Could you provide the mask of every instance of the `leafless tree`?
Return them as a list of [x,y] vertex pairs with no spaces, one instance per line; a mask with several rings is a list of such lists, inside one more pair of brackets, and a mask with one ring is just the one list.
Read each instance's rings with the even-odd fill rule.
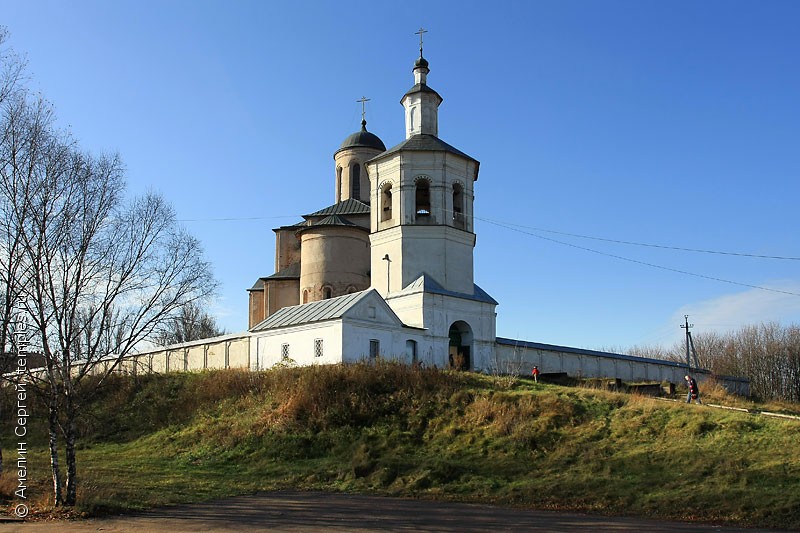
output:
[[[9,355],[10,349],[10,327],[13,307],[16,297],[16,286],[14,281],[18,267],[17,257],[20,252],[18,232],[12,219],[6,217],[6,204],[3,200],[7,194],[17,194],[15,181],[6,182],[5,178],[12,169],[8,167],[17,159],[22,166],[25,154],[16,154],[9,150],[9,136],[13,136],[17,130],[8,127],[6,106],[17,100],[25,70],[25,62],[6,45],[8,34],[6,27],[0,26],[0,110],[3,114],[0,118],[0,172],[2,172],[2,183],[3,193],[0,197],[0,238],[0,295],[0,372],[5,372],[12,359]],[[3,470],[3,456],[0,448],[0,474]]]
[[209,338],[225,334],[224,329],[219,328],[214,317],[204,311],[199,303],[193,302],[183,306],[178,314],[161,327],[155,339],[156,345],[165,346]]
[[[0,148],[0,279],[3,296],[3,341],[8,330],[11,304],[21,301],[29,316],[44,363],[43,371],[30,374],[47,400],[55,504],[75,505],[77,497],[76,420],[83,404],[139,343],[154,340],[159,330],[181,313],[185,306],[207,298],[215,288],[210,266],[203,258],[200,243],[177,224],[172,208],[159,195],[149,194],[128,201],[125,197],[124,168],[118,156],[93,156],[80,151],[73,140],[53,127],[51,105],[20,90],[3,97]],[[57,445],[61,436],[64,440],[66,479],[64,494]]]
[[[701,368],[706,368],[717,374],[747,377],[750,381],[751,394],[764,399],[800,402],[800,326],[795,325],[783,326],[777,323],[771,322],[746,326],[723,335],[713,332],[698,332],[693,337],[695,347]],[[672,351],[674,360],[680,360],[681,345],[676,345]]]

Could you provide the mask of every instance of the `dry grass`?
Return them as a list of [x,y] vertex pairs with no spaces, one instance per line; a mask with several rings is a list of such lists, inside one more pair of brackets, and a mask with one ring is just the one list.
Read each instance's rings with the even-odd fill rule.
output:
[[[618,393],[519,381],[512,385],[493,377],[457,372],[412,369],[386,361],[375,364],[276,369],[264,372],[229,371],[120,378],[87,407],[79,456],[81,509],[93,513],[125,510],[279,488],[361,491],[674,518],[698,518],[774,527],[800,527],[800,461],[793,452],[799,424]],[[32,455],[40,497],[47,495],[47,466],[43,435],[39,432],[38,451]],[[706,386],[705,400],[731,401],[724,392]]]

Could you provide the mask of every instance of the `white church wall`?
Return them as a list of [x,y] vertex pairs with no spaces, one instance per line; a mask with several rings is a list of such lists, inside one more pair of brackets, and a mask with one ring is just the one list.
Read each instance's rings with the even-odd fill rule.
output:
[[[299,366],[307,366],[315,364],[334,364],[342,362],[342,331],[341,320],[330,321],[264,331],[253,334],[250,357],[252,369],[257,370],[267,369],[282,361],[283,357],[284,345],[287,346],[289,359]],[[321,341],[322,354],[318,356],[315,352],[315,341]]]
[[404,324],[415,327],[424,327],[425,323],[425,318],[423,309],[424,295],[421,291],[413,293],[394,295],[387,299],[387,303],[402,322]]

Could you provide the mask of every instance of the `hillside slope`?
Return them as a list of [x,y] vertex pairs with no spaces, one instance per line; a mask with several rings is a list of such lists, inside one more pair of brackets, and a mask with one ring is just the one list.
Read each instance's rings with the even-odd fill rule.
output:
[[[797,453],[800,423],[614,393],[436,370],[419,371],[388,363],[384,364],[273,370],[261,373],[231,371],[118,378],[89,405],[81,422],[82,446],[78,457],[81,485],[80,506],[88,512],[116,511],[280,488],[357,491],[605,513],[728,522],[769,527],[800,528],[800,458]],[[46,496],[49,484],[43,427],[36,427],[32,445],[39,447],[29,467],[36,480],[32,493]],[[14,435],[3,419],[2,436]],[[14,443],[3,440],[6,450]]]

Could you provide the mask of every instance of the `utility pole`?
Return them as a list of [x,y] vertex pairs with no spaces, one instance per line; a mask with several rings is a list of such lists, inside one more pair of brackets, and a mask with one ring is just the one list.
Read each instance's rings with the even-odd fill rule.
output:
[[687,369],[691,370],[690,349],[690,341],[691,339],[690,328],[695,326],[692,324],[688,324],[688,316],[690,315],[685,315],[685,324],[680,326],[683,329],[685,329],[686,337],[686,353]]

